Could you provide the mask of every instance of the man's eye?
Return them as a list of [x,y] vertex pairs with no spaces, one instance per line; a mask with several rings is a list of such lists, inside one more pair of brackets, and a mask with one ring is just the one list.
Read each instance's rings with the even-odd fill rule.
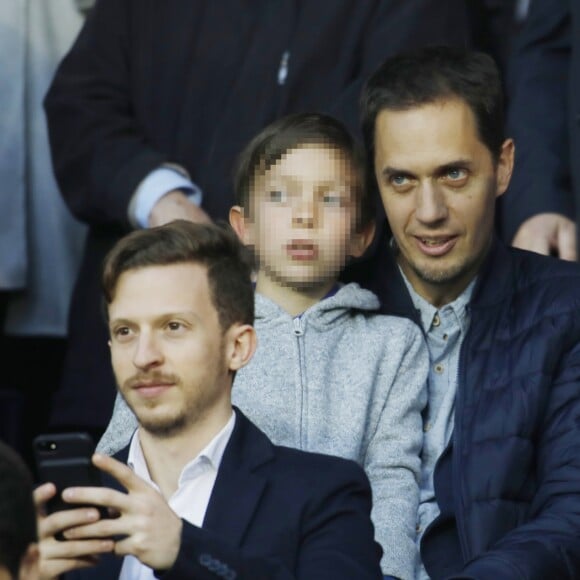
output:
[[182,323],[174,321],[172,321],[167,324],[167,328],[171,331],[176,331],[180,330],[183,326]]
[[396,188],[405,188],[411,185],[411,179],[406,175],[401,174],[399,175],[392,175],[389,180],[391,185]]
[[115,329],[114,328],[113,335],[115,338],[122,339],[130,336],[131,335],[131,331],[129,327],[123,326],[125,327],[119,327]]
[[287,197],[288,197],[286,192],[281,190],[272,190],[267,193],[267,198],[269,201],[281,203],[287,201]]
[[467,177],[467,170],[460,168],[452,168],[447,171],[446,176],[449,180],[455,182],[465,180]]

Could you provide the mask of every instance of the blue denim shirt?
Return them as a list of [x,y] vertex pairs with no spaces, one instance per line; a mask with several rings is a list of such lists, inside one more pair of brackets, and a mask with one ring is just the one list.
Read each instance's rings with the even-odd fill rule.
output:
[[[415,308],[419,311],[422,326],[425,333],[430,355],[430,369],[428,383],[428,404],[424,414],[424,438],[422,456],[422,472],[420,484],[420,500],[417,521],[417,542],[419,543],[426,528],[440,513],[435,497],[433,477],[436,462],[448,444],[453,431],[455,402],[460,347],[469,325],[469,318],[467,306],[471,298],[476,279],[472,281],[459,297],[452,302],[438,309],[417,294],[401,270]],[[420,560],[417,566],[416,579],[425,580],[429,578]]]

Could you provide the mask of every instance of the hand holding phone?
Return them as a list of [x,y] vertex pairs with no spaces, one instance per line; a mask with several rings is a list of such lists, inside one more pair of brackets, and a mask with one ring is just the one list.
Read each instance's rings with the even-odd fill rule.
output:
[[106,507],[91,506],[91,510],[86,509],[91,503],[76,504],[64,502],[61,496],[63,490],[68,487],[101,487],[101,472],[91,463],[95,445],[87,433],[62,433],[41,435],[34,440],[33,445],[38,478],[41,483],[49,482],[53,485],[39,485],[33,493],[38,512],[38,527],[41,556],[39,566],[42,578],[56,579],[70,571],[94,566],[98,561],[99,555],[112,552],[115,545],[114,540],[109,538],[97,538],[80,541],[72,541],[64,537],[64,533],[79,526],[85,526],[109,516]]
[[63,535],[71,530],[99,521],[99,512],[95,509],[66,509],[46,515],[46,503],[55,496],[56,490],[52,483],[46,483],[34,488],[34,499],[37,510],[37,522],[40,551],[39,569],[40,577],[46,580],[58,580],[62,575],[75,570],[91,567],[97,565],[102,554],[112,553],[115,549],[115,541],[111,538],[90,538],[80,541],[64,538]]

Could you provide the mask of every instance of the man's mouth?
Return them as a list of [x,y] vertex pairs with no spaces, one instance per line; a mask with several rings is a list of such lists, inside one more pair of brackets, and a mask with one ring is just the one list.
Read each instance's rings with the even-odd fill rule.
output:
[[132,390],[138,393],[140,397],[147,398],[153,398],[158,396],[165,392],[175,385],[172,383],[162,383],[156,382],[154,383],[143,383],[135,385]]
[[443,256],[452,250],[457,240],[457,236],[444,236],[434,237],[430,236],[426,237],[418,236],[414,236],[417,242],[418,247],[424,254],[435,257]]
[[142,377],[136,376],[126,382],[124,386],[126,390],[130,390],[145,398],[153,398],[158,396],[171,388],[177,384],[177,378],[166,376],[151,376],[147,377],[141,376]]

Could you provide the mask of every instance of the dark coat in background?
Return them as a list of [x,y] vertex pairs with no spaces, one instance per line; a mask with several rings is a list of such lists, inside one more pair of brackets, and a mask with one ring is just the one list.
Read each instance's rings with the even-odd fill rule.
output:
[[472,40],[474,47],[490,54],[494,59],[503,73],[505,72],[514,34],[517,27],[516,18],[516,0],[468,0],[466,4],[468,17],[472,33]]
[[[452,578],[487,580],[544,580],[548,578],[571,580],[580,578],[580,265],[507,247],[496,241],[480,273],[469,305],[470,325],[460,352],[453,438],[451,490],[444,494],[452,497],[463,562],[454,563],[458,574]],[[420,324],[419,317],[389,247],[389,229],[384,227],[384,238],[377,243],[376,268],[353,269],[349,274],[381,297],[383,313],[408,317]],[[443,577],[426,556],[432,529],[427,529],[422,542],[422,553],[427,572],[435,580]],[[435,470],[435,492],[439,497],[443,484],[441,470]]]
[[516,160],[514,173],[508,190],[502,199],[501,228],[502,236],[508,243],[512,240],[520,225],[527,219],[539,213],[555,212],[577,220],[580,206],[580,2],[569,0],[532,0],[526,22],[516,40],[508,70],[508,89],[510,96],[507,134],[516,140]]
[[[54,403],[53,426],[104,429],[110,416],[115,392],[107,345],[107,335],[100,308],[100,268],[104,256],[118,238],[129,231],[128,204],[138,184],[151,171],[166,161],[181,164],[204,193],[202,206],[213,219],[225,218],[233,200],[231,181],[233,160],[246,143],[264,126],[282,114],[303,111],[329,112],[347,123],[355,131],[358,126],[358,99],[363,80],[389,55],[407,47],[438,43],[465,45],[468,33],[463,0],[335,0],[328,2],[297,0],[223,0],[214,3],[197,0],[98,0],[76,42],[60,66],[45,101],[55,173],[64,198],[74,215],[91,226],[71,308],[69,329],[70,343],[62,385]],[[280,64],[285,51],[289,53],[287,75]]]

